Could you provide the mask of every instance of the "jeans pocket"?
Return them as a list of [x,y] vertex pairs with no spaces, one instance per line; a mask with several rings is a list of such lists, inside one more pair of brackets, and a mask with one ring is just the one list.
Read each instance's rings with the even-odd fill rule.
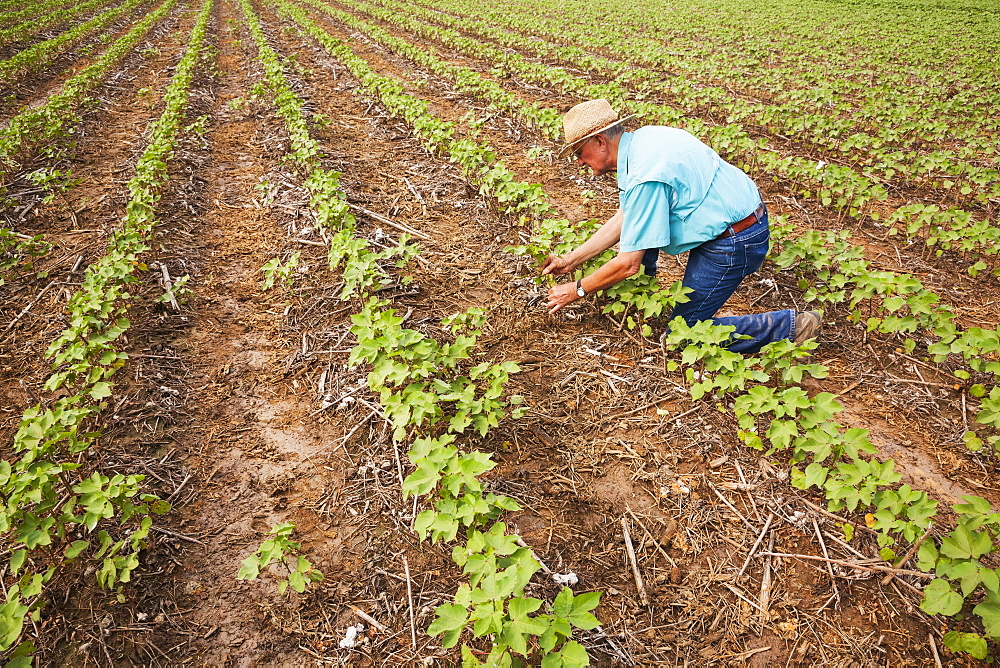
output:
[[763,236],[763,240],[756,240],[746,243],[743,247],[745,254],[745,271],[744,276],[754,273],[760,269],[769,251],[769,234]]
[[735,241],[733,236],[722,239],[717,239],[704,243],[696,249],[706,260],[719,267],[734,267],[742,264],[738,245]]

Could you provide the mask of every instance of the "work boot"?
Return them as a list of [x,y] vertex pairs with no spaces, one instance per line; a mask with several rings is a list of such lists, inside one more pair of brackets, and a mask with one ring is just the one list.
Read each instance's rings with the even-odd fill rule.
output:
[[797,313],[796,318],[794,343],[800,344],[810,339],[816,338],[821,330],[822,324],[820,313],[818,311],[812,310]]

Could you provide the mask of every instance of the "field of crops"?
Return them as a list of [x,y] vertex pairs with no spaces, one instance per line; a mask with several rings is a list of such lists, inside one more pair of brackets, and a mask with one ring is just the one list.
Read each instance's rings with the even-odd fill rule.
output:
[[[0,0],[0,585],[0,657],[6,665],[610,665],[977,665],[1000,648],[1000,223],[1000,5],[994,0],[881,0],[860,4],[836,0],[678,0],[646,3],[521,0]],[[616,184],[557,156],[566,109],[604,97],[636,127],[667,124],[693,133],[756,180],[772,217],[772,249],[763,269],[746,280],[722,314],[820,308],[826,324],[817,342],[778,342],[749,357],[726,350],[726,328],[668,322],[685,261],[663,255],[657,278],[639,276],[548,316],[541,260],[574,248],[618,207]]]

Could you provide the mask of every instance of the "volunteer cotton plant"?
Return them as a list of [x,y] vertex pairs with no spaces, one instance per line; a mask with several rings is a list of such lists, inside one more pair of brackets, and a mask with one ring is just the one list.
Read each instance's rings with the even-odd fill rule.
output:
[[262,571],[272,564],[281,564],[287,572],[279,579],[279,594],[284,594],[289,586],[298,593],[303,593],[309,584],[322,581],[323,575],[319,570],[315,569],[307,558],[298,553],[301,547],[300,543],[289,540],[295,528],[294,523],[283,523],[273,527],[270,532],[274,537],[263,541],[255,552],[243,560],[237,575],[238,579],[252,580],[257,578]]

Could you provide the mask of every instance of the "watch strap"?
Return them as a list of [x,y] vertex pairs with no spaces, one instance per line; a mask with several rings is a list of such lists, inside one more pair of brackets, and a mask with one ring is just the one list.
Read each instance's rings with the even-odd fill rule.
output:
[[576,285],[576,292],[579,297],[583,297],[587,294],[585,290],[582,286],[582,278],[577,280]]

